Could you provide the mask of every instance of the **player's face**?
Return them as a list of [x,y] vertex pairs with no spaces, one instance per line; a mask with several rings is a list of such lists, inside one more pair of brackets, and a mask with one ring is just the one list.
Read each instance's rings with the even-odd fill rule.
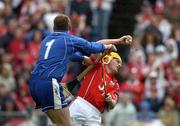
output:
[[115,74],[118,73],[119,69],[122,65],[122,60],[121,59],[113,58],[111,62],[109,63],[109,67],[111,71],[111,73]]

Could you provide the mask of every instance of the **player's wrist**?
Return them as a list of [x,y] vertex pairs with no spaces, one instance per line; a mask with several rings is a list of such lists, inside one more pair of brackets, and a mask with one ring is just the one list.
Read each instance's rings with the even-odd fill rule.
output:
[[132,37],[130,35],[126,35],[120,38],[119,39],[119,44],[126,44],[131,45],[132,43]]
[[87,65],[93,64],[92,63],[91,59],[87,56],[83,56],[84,58],[84,59],[82,63],[82,64]]
[[104,45],[105,49],[107,50],[112,48],[112,44],[107,44],[109,45]]
[[125,40],[124,37],[120,37],[122,38],[119,38],[119,44],[125,44]]

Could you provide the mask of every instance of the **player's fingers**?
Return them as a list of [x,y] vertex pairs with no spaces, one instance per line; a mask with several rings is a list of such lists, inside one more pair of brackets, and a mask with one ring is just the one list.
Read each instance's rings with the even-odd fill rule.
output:
[[128,44],[128,45],[132,43],[132,37],[130,35],[126,35],[120,38],[121,40],[121,42],[122,40],[124,44]]
[[131,46],[132,42],[132,37],[129,35],[127,35],[125,39],[125,44],[130,44]]
[[108,101],[112,99],[112,98],[110,94],[107,94],[106,99],[105,97],[106,101]]

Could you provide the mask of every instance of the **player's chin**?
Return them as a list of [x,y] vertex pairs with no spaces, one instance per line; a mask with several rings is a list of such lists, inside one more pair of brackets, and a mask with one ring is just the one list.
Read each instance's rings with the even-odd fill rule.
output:
[[118,67],[120,66],[116,67],[115,71],[116,75],[119,71],[120,67]]
[[116,75],[119,71],[120,70],[116,68],[114,71],[114,72]]

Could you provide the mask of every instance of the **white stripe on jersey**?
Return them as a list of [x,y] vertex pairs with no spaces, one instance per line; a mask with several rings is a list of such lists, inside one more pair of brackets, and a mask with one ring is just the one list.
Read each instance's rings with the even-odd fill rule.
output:
[[62,108],[61,104],[62,106],[61,101],[60,93],[59,90],[60,92],[59,85],[59,84],[55,78],[52,78],[53,94],[54,100],[54,109],[58,109]]
[[96,73],[97,73],[97,70],[96,70],[91,79],[89,83],[85,93],[83,97],[84,99],[85,97],[86,96],[89,89],[91,85]]

